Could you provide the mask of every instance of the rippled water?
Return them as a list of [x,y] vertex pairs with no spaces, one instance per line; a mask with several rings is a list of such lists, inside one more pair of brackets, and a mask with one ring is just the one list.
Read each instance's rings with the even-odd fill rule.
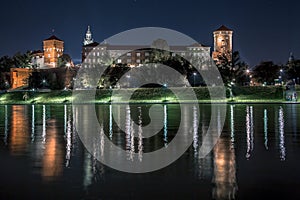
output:
[[[83,146],[73,124],[73,110],[71,105],[0,105],[0,199],[28,198],[33,199],[70,199],[172,199],[176,198],[185,199],[259,199],[275,197],[285,199],[300,197],[299,187],[300,183],[300,149],[299,122],[300,105],[294,104],[281,105],[277,104],[258,104],[256,105],[228,105],[225,125],[218,143],[210,153],[204,158],[199,158],[199,149],[201,145],[202,135],[210,120],[210,105],[199,105],[201,113],[195,110],[192,118],[184,119],[193,121],[193,143],[190,147],[177,161],[165,168],[154,172],[142,174],[131,174],[114,170],[98,162]],[[97,105],[96,109],[105,134],[112,142],[127,151],[128,160],[133,153],[138,153],[139,159],[143,159],[143,153],[166,147],[176,134],[180,118],[180,107],[176,104],[163,105],[164,113],[164,127],[157,135],[146,140],[137,137],[133,137],[125,131],[120,130],[111,116],[111,107],[107,105]],[[128,113],[124,116],[131,117],[138,125],[147,125],[150,121],[148,113],[150,105],[131,105]],[[109,145],[100,141],[100,146]]]

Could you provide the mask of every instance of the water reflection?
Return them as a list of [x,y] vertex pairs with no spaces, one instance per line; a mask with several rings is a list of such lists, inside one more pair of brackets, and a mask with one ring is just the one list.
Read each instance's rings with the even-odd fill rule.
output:
[[221,137],[218,142],[218,143],[214,149],[214,171],[213,180],[214,186],[212,194],[214,200],[215,199],[235,199],[238,187],[237,188],[236,173],[236,166],[235,149],[231,147],[231,141],[230,141],[223,137]]
[[[51,118],[46,121],[46,107],[47,106],[43,105],[43,143],[45,143],[44,149],[45,147],[42,164],[43,163],[42,175],[45,179],[46,180],[51,180],[56,177],[61,175],[63,168],[64,156],[63,145],[58,141],[61,136],[57,129],[58,125],[57,123],[58,123],[56,119],[51,119]],[[47,126],[47,131],[46,129]]]
[[193,106],[193,144],[194,152],[195,156],[197,156],[199,139],[198,138],[198,129],[199,123],[198,110],[196,106]]
[[32,107],[32,112],[31,110],[32,115],[31,120],[31,142],[34,142],[35,138],[35,105],[34,104],[30,107]]
[[65,121],[64,122],[64,126],[66,142],[66,157],[65,155],[66,161],[66,167],[68,167],[70,162],[71,157],[72,139],[72,129],[71,125],[72,125],[71,119],[71,115],[70,111],[67,110],[67,105],[64,105],[64,117]]
[[[112,105],[99,105],[95,106],[102,112],[99,116],[100,129],[98,133],[99,139],[94,142],[94,149],[91,154],[87,152],[78,140],[75,131],[72,108],[68,105],[55,106],[47,105],[31,105],[27,106],[15,105],[5,105],[0,107],[0,111],[3,116],[0,120],[1,138],[4,146],[3,151],[13,157],[24,157],[31,165],[31,170],[47,183],[58,183],[72,191],[81,187],[87,189],[96,184],[105,184],[103,179],[112,180],[117,173],[119,177],[118,182],[126,176],[104,166],[96,160],[97,154],[104,157],[107,144],[105,137],[127,151],[127,159],[142,161],[145,151],[154,148],[165,148],[173,138],[176,131],[177,120],[180,116],[174,105],[162,104],[163,114],[163,125],[159,136],[149,142],[143,138],[143,126],[147,120],[146,105],[132,105],[125,108],[124,117],[126,124],[126,128],[123,133],[117,126],[112,116]],[[233,199],[237,196],[238,188],[238,182],[242,185],[241,180],[237,175],[237,165],[241,171],[246,167],[238,164],[242,161],[252,158],[247,167],[257,167],[257,158],[268,159],[271,152],[277,152],[276,159],[288,163],[294,153],[298,155],[297,149],[300,145],[299,141],[295,140],[298,133],[298,118],[297,113],[298,105],[271,106],[265,105],[228,105],[228,124],[225,128],[218,143],[210,154],[203,158],[199,157],[199,150],[202,144],[203,136],[209,124],[210,116],[210,107],[201,105],[200,110],[191,104],[191,109],[182,110],[187,113],[183,123],[192,125],[184,130],[191,130],[193,142],[189,150],[169,168],[154,173],[164,176],[176,177],[177,171],[184,171],[184,181],[205,180],[213,184],[210,191],[214,199]],[[133,128],[132,119],[135,115],[136,128]],[[282,166],[274,165],[275,171],[281,170]],[[260,154],[262,150],[268,149],[267,155]],[[135,182],[140,180],[141,176],[135,176]],[[287,148],[290,156],[287,161]],[[254,152],[254,133],[256,148]],[[72,182],[72,178],[81,180]],[[203,182],[199,181],[199,189]],[[252,157],[254,153],[259,156]],[[65,181],[60,183],[61,179]]]
[[4,122],[4,138],[3,138],[5,146],[7,145],[8,131],[8,109],[6,104],[4,107],[5,108],[4,113],[5,117]]
[[46,139],[46,106],[44,105],[42,106],[43,110],[42,119],[43,123],[42,128],[42,133],[43,143],[45,143]]
[[166,103],[163,107],[164,111],[164,141],[165,147],[167,146],[168,142],[168,116],[167,111],[167,107]]
[[267,109],[264,109],[264,119],[263,117],[264,121],[264,144],[267,151],[268,149],[268,118]]
[[230,134],[231,140],[231,147],[234,148],[234,141],[235,143],[234,134],[235,130],[234,125],[234,105],[230,105],[230,126],[231,136]]
[[253,127],[254,126],[253,121],[253,106],[247,106],[246,109],[246,126],[247,142],[247,147],[246,158],[249,159],[251,155],[252,150],[253,152],[254,144]]
[[14,155],[21,155],[25,153],[28,147],[29,139],[29,126],[28,128],[29,121],[27,115],[28,117],[28,107],[22,106],[13,105],[11,108],[12,109],[11,120],[11,124],[10,145],[11,153]]
[[286,156],[285,142],[284,139],[285,141],[284,134],[284,114],[283,109],[281,106],[279,109],[279,115],[278,119],[279,125],[279,144],[280,154],[280,158],[283,162],[285,160]]

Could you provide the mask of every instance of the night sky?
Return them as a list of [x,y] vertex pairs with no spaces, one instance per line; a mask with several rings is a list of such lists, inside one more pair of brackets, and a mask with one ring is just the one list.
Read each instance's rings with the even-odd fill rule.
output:
[[81,59],[81,48],[87,25],[91,25],[94,40],[100,42],[113,35],[126,30],[141,27],[162,27],[176,30],[191,37],[200,43],[213,47],[213,31],[223,24],[234,30],[234,50],[240,51],[243,60],[252,66],[256,65],[261,61],[271,60],[278,64],[286,64],[290,52],[294,53],[295,58],[300,58],[300,16],[299,12],[300,6],[300,1],[284,1],[248,0],[244,1],[222,0],[207,1],[195,0],[186,0],[182,1],[168,0],[93,0],[86,1],[52,0],[45,1],[26,0],[1,1],[0,21],[1,23],[0,56],[13,54],[19,51],[42,49],[42,41],[52,35],[52,29],[56,30],[54,34],[65,42],[65,53],[69,54],[76,63]]

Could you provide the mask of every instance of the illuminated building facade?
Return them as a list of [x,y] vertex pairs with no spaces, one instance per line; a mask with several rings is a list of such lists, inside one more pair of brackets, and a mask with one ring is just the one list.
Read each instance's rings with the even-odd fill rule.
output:
[[10,71],[11,83],[11,87],[12,89],[19,88],[24,86],[28,86],[28,84],[29,78],[32,73],[33,70],[32,69],[24,68],[11,68]]
[[[145,62],[149,59],[150,51],[144,49],[157,48],[173,52],[181,56],[203,56],[210,55],[210,47],[197,43],[190,45],[186,46],[182,45],[180,46],[176,46],[168,45],[167,41],[160,39],[155,40],[152,44],[148,45],[112,45],[105,42],[100,44],[96,42],[92,39],[92,35],[89,25],[84,39],[82,50],[82,59],[83,67],[90,67],[96,64],[101,63],[105,63],[105,61],[100,59],[108,57],[117,64],[127,64],[132,67],[137,66]],[[221,26],[220,28],[213,32],[214,36],[214,50],[212,54],[213,60],[218,64],[220,60],[219,57],[225,55],[229,62],[231,61],[232,51],[232,37],[233,31],[225,26]]]
[[60,39],[53,35],[52,36],[47,39],[46,38],[43,42],[44,58],[44,64],[50,67],[57,67],[58,58],[63,55],[64,49],[64,42]]
[[102,64],[106,64],[107,61],[113,61],[117,64],[126,64],[132,67],[138,66],[145,62],[149,61],[150,54],[154,50],[150,48],[157,48],[172,52],[181,56],[198,56],[207,57],[207,55],[210,55],[210,47],[197,43],[190,45],[185,46],[183,45],[179,46],[169,45],[166,40],[160,39],[155,40],[149,45],[113,45],[106,43],[98,43],[93,41],[91,32],[89,26],[83,43],[82,52],[82,67],[86,68],[89,67],[93,67],[93,65],[101,63]]
[[233,31],[225,26],[223,24],[222,26],[213,32],[214,42],[214,50],[212,54],[212,57],[214,61],[218,64],[220,63],[220,57],[224,57],[230,62],[232,59],[232,39]]

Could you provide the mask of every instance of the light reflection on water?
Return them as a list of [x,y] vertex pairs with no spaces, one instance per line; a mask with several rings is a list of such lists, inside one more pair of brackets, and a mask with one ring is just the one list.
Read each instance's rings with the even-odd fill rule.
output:
[[[142,137],[142,128],[148,119],[145,109],[148,105],[131,105],[126,108],[125,112],[126,123],[124,132],[117,127],[113,119],[111,105],[100,105],[96,107],[101,113],[99,123],[102,128],[99,134],[100,141],[94,143],[94,151],[91,155],[83,148],[75,131],[73,120],[72,106],[68,105],[59,106],[55,105],[8,105],[0,106],[0,139],[4,142],[0,144],[0,155],[8,155],[12,157],[24,157],[31,166],[30,173],[37,174],[42,178],[42,182],[51,182],[56,181],[61,182],[63,187],[75,188],[80,191],[88,190],[95,185],[102,184],[104,180],[111,179],[117,182],[116,175],[128,180],[129,175],[118,172],[104,166],[95,159],[97,152],[103,157],[105,143],[104,137],[108,137],[114,143],[127,151],[127,159],[132,160],[134,153],[138,152],[138,159],[142,161],[145,149],[158,148],[166,148],[176,132],[179,117],[177,105],[163,105],[163,125],[160,136],[155,136],[151,143]],[[199,183],[199,190],[197,196],[205,195],[200,189],[204,182],[211,182],[210,197],[216,199],[233,199],[240,193],[244,193],[239,188],[239,179],[237,173],[237,166],[239,162],[256,162],[261,153],[268,150],[268,155],[277,155],[276,160],[287,162],[288,153],[287,148],[295,147],[295,142],[300,147],[297,137],[298,132],[297,113],[299,106],[291,105],[228,105],[228,114],[221,137],[211,153],[204,158],[199,157],[198,152],[201,146],[203,135],[209,124],[210,116],[210,105],[200,105],[200,110],[193,108],[191,118],[182,120],[192,120],[193,142],[189,150],[173,165],[154,173],[167,179],[176,177],[178,169],[185,176],[184,181],[195,181]],[[151,176],[147,175],[132,178],[139,183],[144,183],[144,176],[152,180]],[[133,128],[132,114],[136,114],[137,129]],[[67,186],[63,183],[68,179],[77,180]],[[140,197],[141,193],[135,191],[134,197]],[[300,153],[293,148],[293,153]],[[259,159],[267,159],[270,157],[263,157]],[[137,131],[136,138],[133,131]],[[280,168],[280,164],[273,166]],[[240,171],[245,167],[241,166]],[[5,183],[0,183],[0,187]]]

